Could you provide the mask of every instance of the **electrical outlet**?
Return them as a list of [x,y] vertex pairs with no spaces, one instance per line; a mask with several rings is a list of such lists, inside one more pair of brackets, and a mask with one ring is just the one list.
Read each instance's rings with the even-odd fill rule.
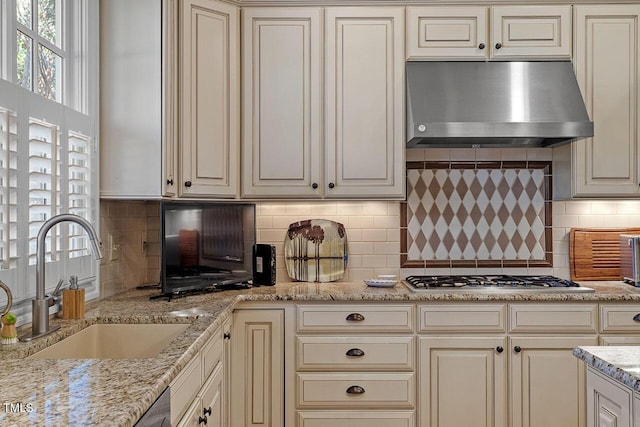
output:
[[120,258],[121,247],[120,238],[120,234],[110,233],[108,237],[109,237],[109,261],[111,262],[118,261]]
[[147,248],[147,243],[148,243],[147,239],[147,235],[146,231],[143,231],[141,234],[140,248],[140,252],[143,253],[145,253]]

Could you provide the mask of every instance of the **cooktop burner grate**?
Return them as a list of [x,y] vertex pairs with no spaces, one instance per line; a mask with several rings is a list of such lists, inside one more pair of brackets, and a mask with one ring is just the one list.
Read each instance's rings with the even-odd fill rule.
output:
[[525,290],[579,292],[594,292],[589,288],[583,287],[577,283],[572,281],[546,275],[463,275],[441,276],[419,276],[416,275],[405,278],[404,282],[411,290],[418,291],[426,291],[439,290],[443,291],[460,290],[470,291],[477,290],[491,290],[495,291],[506,290]]

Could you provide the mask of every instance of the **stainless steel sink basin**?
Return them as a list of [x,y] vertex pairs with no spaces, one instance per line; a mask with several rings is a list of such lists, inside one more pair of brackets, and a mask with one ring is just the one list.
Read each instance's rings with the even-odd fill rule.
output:
[[94,324],[32,355],[28,359],[116,359],[147,358],[156,356],[190,325],[188,324]]

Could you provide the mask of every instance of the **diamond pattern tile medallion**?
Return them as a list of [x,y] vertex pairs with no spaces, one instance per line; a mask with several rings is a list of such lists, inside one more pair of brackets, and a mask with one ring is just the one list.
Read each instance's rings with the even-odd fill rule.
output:
[[406,248],[402,248],[407,261],[449,261],[454,265],[456,261],[498,261],[511,260],[522,261],[525,266],[530,261],[545,261],[550,259],[551,248],[545,248],[545,234],[551,232],[551,224],[544,224],[551,217],[545,213],[550,201],[548,180],[550,165],[545,162],[518,163],[503,162],[500,168],[483,168],[476,164],[448,164],[448,168],[430,167],[428,163],[421,168],[407,168],[407,181],[406,224]]

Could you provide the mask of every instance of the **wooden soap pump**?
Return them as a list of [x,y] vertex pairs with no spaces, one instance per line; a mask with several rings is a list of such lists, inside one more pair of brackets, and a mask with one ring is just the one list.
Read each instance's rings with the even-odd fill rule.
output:
[[69,289],[63,290],[62,295],[63,299],[62,303],[63,319],[78,319],[84,317],[85,309],[84,305],[85,297],[85,290],[78,287],[78,280],[77,276],[71,276],[69,280]]

